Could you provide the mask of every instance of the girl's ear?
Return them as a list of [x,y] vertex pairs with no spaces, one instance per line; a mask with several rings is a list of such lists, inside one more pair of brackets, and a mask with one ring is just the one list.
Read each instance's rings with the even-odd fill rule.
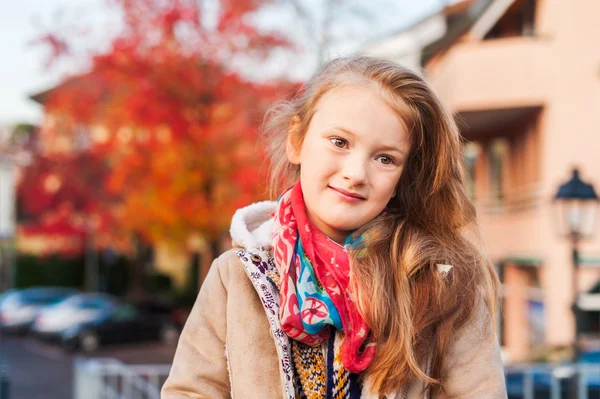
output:
[[288,160],[291,164],[299,165],[300,163],[301,144],[300,143],[300,122],[299,118],[295,115],[290,123],[288,131],[286,146],[286,152]]

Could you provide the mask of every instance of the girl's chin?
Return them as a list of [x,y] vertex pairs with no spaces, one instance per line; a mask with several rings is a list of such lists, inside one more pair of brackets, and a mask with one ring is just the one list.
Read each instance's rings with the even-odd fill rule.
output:
[[349,234],[360,227],[361,226],[357,226],[355,221],[352,223],[342,223],[333,221],[332,220],[330,224],[326,222],[331,229],[342,234],[347,235]]

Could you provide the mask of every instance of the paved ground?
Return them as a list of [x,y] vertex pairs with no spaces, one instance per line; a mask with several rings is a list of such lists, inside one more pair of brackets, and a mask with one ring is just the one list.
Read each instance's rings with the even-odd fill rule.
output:
[[[66,353],[59,347],[41,342],[32,338],[24,338],[5,336],[0,336],[0,357],[8,360],[11,383],[10,391],[10,399],[72,399],[73,371],[73,358],[82,355]],[[91,356],[84,357],[109,357],[116,358],[128,364],[169,364],[172,360],[175,348],[156,342],[148,342],[133,345],[129,344],[102,348]]]

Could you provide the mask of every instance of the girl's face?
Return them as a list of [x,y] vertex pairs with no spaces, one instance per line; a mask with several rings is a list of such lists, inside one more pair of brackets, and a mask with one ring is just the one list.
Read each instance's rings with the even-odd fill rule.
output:
[[363,87],[351,87],[332,89],[321,98],[301,145],[295,145],[297,139],[292,132],[288,138],[287,153],[290,163],[301,165],[301,181],[308,217],[322,232],[341,244],[350,233],[373,219],[381,213],[395,193],[395,189],[411,147],[408,131],[398,115],[382,98],[378,88],[374,85]]

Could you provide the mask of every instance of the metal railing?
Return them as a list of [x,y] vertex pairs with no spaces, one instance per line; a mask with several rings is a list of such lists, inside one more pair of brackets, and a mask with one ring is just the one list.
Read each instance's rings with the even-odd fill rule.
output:
[[169,373],[171,365],[127,365],[115,359],[105,358],[98,358],[90,359],[76,358],[74,362],[73,399],[160,399],[160,390]]
[[[127,365],[115,359],[105,358],[96,358],[90,359],[76,358],[74,362],[74,376],[73,399],[160,399],[160,390],[169,373],[171,365]],[[600,398],[600,364],[581,364],[552,365],[543,364],[516,366],[510,366],[505,369],[508,394],[509,399],[538,399],[542,398],[553,399],[593,399]],[[572,392],[578,393],[575,397]]]
[[600,364],[591,364],[580,363],[576,364],[552,365],[543,364],[505,367],[505,374],[509,399],[536,399],[540,398],[555,399],[596,399],[600,398]]
[[538,207],[543,201],[543,195],[542,186],[537,183],[507,188],[504,193],[493,192],[480,198],[475,198],[475,204],[484,214],[500,214],[520,211]]
[[10,373],[8,360],[4,357],[0,357],[0,399],[10,399]]

